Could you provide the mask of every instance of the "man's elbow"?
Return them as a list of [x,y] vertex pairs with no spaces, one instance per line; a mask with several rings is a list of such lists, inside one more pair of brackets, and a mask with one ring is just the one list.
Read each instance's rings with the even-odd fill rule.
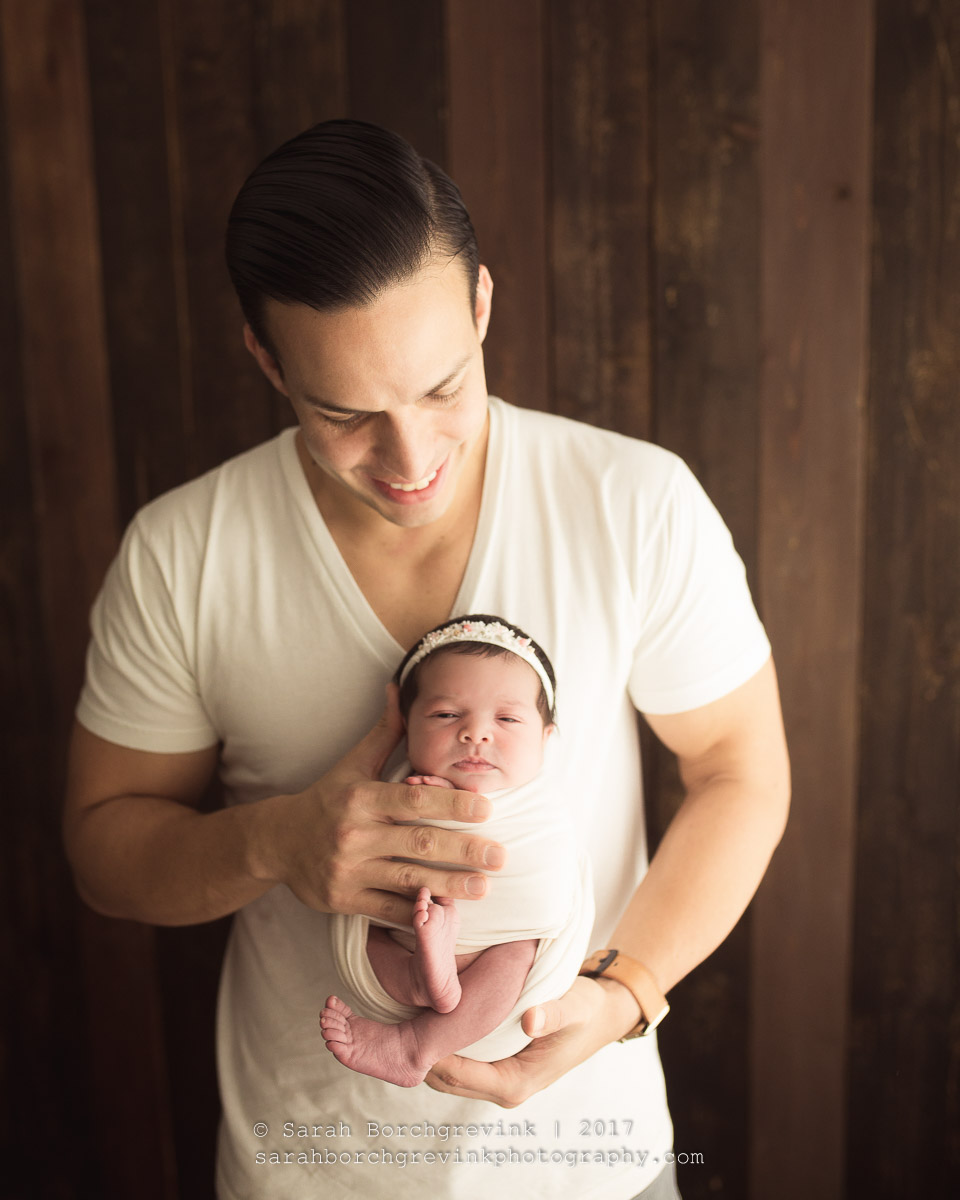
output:
[[788,773],[787,777],[779,786],[776,799],[778,816],[776,845],[782,840],[788,824],[792,798],[792,790],[791,781]]
[[76,893],[84,905],[100,916],[123,919],[131,917],[129,913],[122,911],[102,887],[97,886],[95,872],[85,868],[75,847],[65,840],[65,850]]
[[96,846],[91,844],[86,827],[85,815],[91,810],[75,812],[68,805],[65,810],[62,825],[62,844],[77,895],[89,909],[102,916],[129,920],[131,914],[123,909],[110,894],[103,880],[104,867],[96,852]]
[[772,838],[774,850],[782,839],[788,824],[792,798],[792,786],[789,760],[785,756],[781,767],[772,780],[768,780],[765,788],[766,806],[770,814]]
[[105,899],[86,886],[81,878],[77,873],[73,872],[74,887],[79,898],[85,906],[98,915],[105,917],[122,919],[128,915],[119,911]]

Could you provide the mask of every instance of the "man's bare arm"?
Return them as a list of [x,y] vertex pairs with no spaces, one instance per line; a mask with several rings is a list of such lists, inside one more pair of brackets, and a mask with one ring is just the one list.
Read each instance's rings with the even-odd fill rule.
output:
[[119,747],[76,725],[71,745],[63,834],[79,892],[89,906],[106,915],[168,925],[203,922],[229,914],[281,882],[304,903],[318,911],[359,912],[401,923],[410,922],[414,897],[420,885],[456,898],[479,898],[487,888],[485,875],[393,861],[402,857],[495,870],[504,862],[503,847],[480,836],[396,822],[418,818],[483,822],[491,812],[486,798],[434,788],[375,782],[383,764],[401,734],[393,696],[382,721],[322,779],[303,792],[200,814],[196,807],[216,764],[216,747],[190,754],[156,754]]
[[[647,717],[657,736],[678,755],[686,796],[608,944],[645,964],[666,992],[723,942],[747,906],[781,837],[790,806],[789,766],[774,667],[771,659],[751,680],[717,702],[682,714]],[[479,1097],[510,1108],[548,1085],[603,1046],[627,1033],[639,1021],[639,1008],[631,992],[615,980],[578,978],[564,997],[525,1012],[522,1028],[536,1039],[515,1057],[487,1065],[452,1056],[436,1066],[426,1081],[438,1090]]]
[[103,740],[76,723],[71,740],[63,828],[65,845],[80,895],[91,908],[105,915],[170,925],[202,922],[224,916],[265,892],[272,884],[255,876],[249,853],[253,812],[237,807],[202,815],[196,808],[216,768],[217,746],[190,753],[164,754],[128,749]]
[[752,899],[784,830],[790,805],[790,771],[773,659],[754,677],[725,698],[685,714],[646,717],[657,737],[677,755],[686,795],[656,851],[646,875],[612,936],[611,944],[647,965],[666,992],[718,947],[733,928]]

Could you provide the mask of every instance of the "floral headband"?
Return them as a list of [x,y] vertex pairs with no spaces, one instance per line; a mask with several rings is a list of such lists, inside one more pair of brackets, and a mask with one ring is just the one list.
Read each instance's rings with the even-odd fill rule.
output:
[[401,687],[413,668],[427,656],[446,645],[465,642],[484,643],[501,647],[515,654],[533,668],[542,682],[549,709],[553,709],[555,701],[554,687],[545,668],[533,648],[531,637],[519,635],[506,625],[498,621],[486,621],[473,619],[452,623],[427,633],[421,640],[416,649],[404,663],[397,682]]

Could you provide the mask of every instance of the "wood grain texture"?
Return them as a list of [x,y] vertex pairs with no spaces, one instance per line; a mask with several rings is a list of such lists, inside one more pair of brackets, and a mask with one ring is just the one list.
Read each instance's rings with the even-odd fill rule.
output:
[[[344,0],[255,0],[252,55],[253,85],[252,101],[259,155],[264,156],[285,141],[320,121],[345,116],[348,112]],[[357,6],[348,4],[347,13]]]
[[262,156],[253,106],[254,0],[207,0],[200,6],[185,0],[159,0],[161,19],[161,49],[167,94],[167,135],[170,145],[170,188],[175,240],[180,258],[177,306],[180,323],[181,402],[193,415],[191,475],[207,470],[270,436],[276,428],[271,387],[251,365],[242,338],[243,319],[224,263],[224,233],[230,208],[239,186]]
[[[687,2],[658,6],[653,34],[655,146],[653,243],[654,379],[656,440],[682,457],[690,465],[727,522],[756,595],[759,288],[758,17],[756,0],[742,0],[719,7]],[[715,953],[673,991],[671,1024],[661,1036],[664,1065],[674,1097],[675,1144],[702,1152],[706,1166],[677,1168],[684,1197],[746,1196],[748,1167],[750,965],[749,914]],[[650,803],[658,829],[665,829],[683,794],[670,756],[657,754],[658,768]]]
[[444,9],[442,0],[404,0],[399,6],[395,0],[361,0],[347,4],[344,13],[349,83],[349,116],[384,126],[408,139],[420,154],[446,169],[447,152],[445,122],[446,86],[444,63]]
[[72,886],[57,850],[60,841],[56,807],[61,770],[50,750],[49,714],[54,706],[39,603],[40,557],[28,437],[28,424],[21,369],[19,290],[15,262],[6,135],[8,124],[3,49],[0,49],[0,277],[7,285],[0,288],[0,540],[0,724],[3,747],[4,836],[0,840],[0,904],[5,915],[0,927],[0,1152],[5,1193],[26,1198],[34,1187],[37,1156],[48,1154],[47,1129],[62,1130],[58,1156],[47,1163],[46,1194],[53,1200],[70,1200],[75,1178],[101,1182],[87,1102],[85,1038],[78,1038],[64,1014],[84,1012],[86,999],[72,919]]
[[797,6],[782,0],[761,0],[761,272],[760,599],[778,662],[786,724],[793,758],[794,802],[790,826],[753,907],[752,1195],[839,1198],[844,1186],[845,1092],[844,1062],[850,962],[850,921],[857,758],[859,626],[862,600],[862,562],[865,356],[867,324],[870,110],[872,79],[872,4],[864,0],[837,7],[828,0]]
[[880,0],[878,15],[874,209],[874,259],[861,749],[848,1118],[850,1132],[846,1195],[853,1200],[911,1195],[950,1196],[960,1188],[960,744],[960,429],[957,405],[960,353],[960,4],[905,5]]
[[158,4],[118,5],[109,0],[86,0],[87,56],[89,65],[99,223],[111,384],[114,396],[115,467],[122,525],[147,501],[190,478],[193,465],[193,417],[189,388],[184,388],[177,304],[184,255],[175,234],[170,187],[170,158]]
[[652,429],[650,283],[652,140],[651,34],[643,10],[623,0],[561,0],[545,9],[549,30],[549,230],[552,363],[550,410],[633,436],[650,436]]
[[[46,904],[71,926],[79,920],[86,1006],[71,1023],[73,1035],[86,1027],[87,1077],[82,1084],[91,1124],[91,1145],[82,1167],[92,1173],[82,1184],[111,1195],[173,1196],[173,1160],[162,1068],[163,1058],[151,936],[144,931],[94,917],[68,898],[62,872],[58,832],[64,740],[81,677],[87,613],[117,537],[113,450],[82,11],[77,0],[41,0],[34,4],[0,7],[7,117],[10,212],[19,321],[21,400],[27,418],[23,450],[30,472],[37,573],[37,606],[44,646],[32,668],[48,681],[45,734],[56,751],[49,774],[38,779],[52,789],[37,795],[33,840],[22,843],[21,852],[38,851],[43,868],[34,878]],[[60,990],[46,972],[36,982],[32,1029],[58,1029],[63,1018]],[[28,930],[36,938],[27,965],[42,947],[38,929]],[[21,900],[29,899],[32,890],[20,873]],[[153,1167],[146,1179],[142,1167],[147,1160]]]
[[495,286],[491,333],[484,351],[489,391],[526,408],[549,408],[550,383],[547,348],[548,330],[543,48],[543,9],[541,0],[530,0],[520,5],[501,0],[478,5],[470,0],[446,0],[448,96],[448,171],[459,185],[478,236],[481,260],[491,271]]

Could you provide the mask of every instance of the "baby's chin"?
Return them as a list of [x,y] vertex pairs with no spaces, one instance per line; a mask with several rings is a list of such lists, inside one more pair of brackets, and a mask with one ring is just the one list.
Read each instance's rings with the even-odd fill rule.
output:
[[451,768],[445,775],[458,790],[474,793],[485,794],[516,787],[529,780],[517,778],[501,769],[493,769],[481,771],[467,771]]

